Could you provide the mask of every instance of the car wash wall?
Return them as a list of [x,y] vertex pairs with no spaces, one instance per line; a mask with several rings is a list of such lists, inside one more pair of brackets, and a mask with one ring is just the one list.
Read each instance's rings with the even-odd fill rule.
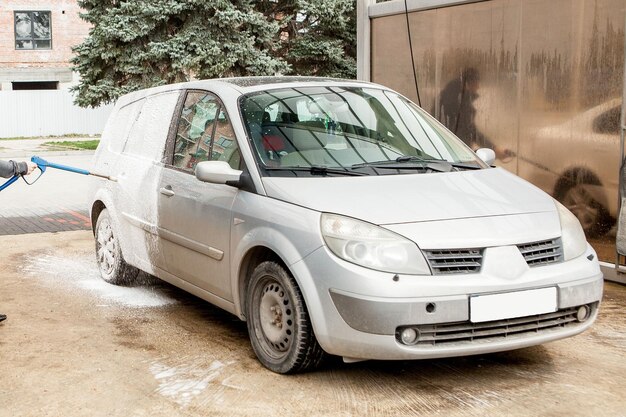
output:
[[528,180],[555,197],[576,214],[601,260],[614,262],[616,226],[619,207],[619,174],[622,157],[620,138],[623,133],[620,124],[623,110],[626,4],[624,0],[508,0],[467,1],[451,0],[396,0],[384,2],[366,0],[359,3],[358,77],[391,87],[417,102],[473,148],[486,147],[495,148],[498,159],[495,164]]

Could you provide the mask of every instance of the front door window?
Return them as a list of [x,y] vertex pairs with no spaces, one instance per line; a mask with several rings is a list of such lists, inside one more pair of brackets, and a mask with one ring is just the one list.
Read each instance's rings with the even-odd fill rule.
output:
[[227,162],[234,168],[239,169],[240,155],[232,126],[222,103],[214,94],[193,91],[188,93],[179,119],[174,147],[173,161],[172,165],[183,170],[193,171],[198,162],[209,160],[222,160]]

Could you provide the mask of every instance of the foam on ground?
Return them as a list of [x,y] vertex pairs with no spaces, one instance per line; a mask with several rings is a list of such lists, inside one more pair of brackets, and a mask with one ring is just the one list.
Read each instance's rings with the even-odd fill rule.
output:
[[160,288],[148,285],[144,286],[128,287],[112,285],[102,280],[95,259],[87,258],[75,258],[63,257],[47,254],[28,259],[22,270],[30,276],[39,278],[50,284],[57,286],[74,288],[88,293],[110,303],[135,308],[160,307],[176,303],[176,300],[164,294]]

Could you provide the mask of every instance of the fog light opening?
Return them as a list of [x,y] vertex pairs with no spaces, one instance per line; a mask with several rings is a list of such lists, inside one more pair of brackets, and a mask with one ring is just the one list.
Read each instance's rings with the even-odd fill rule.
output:
[[416,344],[419,338],[419,332],[416,328],[407,327],[402,330],[400,334],[400,338],[402,343],[406,345],[412,345]]
[[589,318],[591,311],[590,307],[587,305],[583,305],[578,308],[576,315],[576,320],[579,322],[583,322],[587,320]]

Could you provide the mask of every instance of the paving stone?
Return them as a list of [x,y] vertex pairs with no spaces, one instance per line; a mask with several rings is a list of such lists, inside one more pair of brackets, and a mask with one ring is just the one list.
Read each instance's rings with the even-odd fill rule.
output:
[[3,213],[0,217],[0,235],[15,235],[20,234],[84,230],[91,230],[91,224],[86,210],[79,210],[59,209],[55,212],[44,212],[40,210],[32,210],[26,209],[19,213],[12,211],[7,213]]

